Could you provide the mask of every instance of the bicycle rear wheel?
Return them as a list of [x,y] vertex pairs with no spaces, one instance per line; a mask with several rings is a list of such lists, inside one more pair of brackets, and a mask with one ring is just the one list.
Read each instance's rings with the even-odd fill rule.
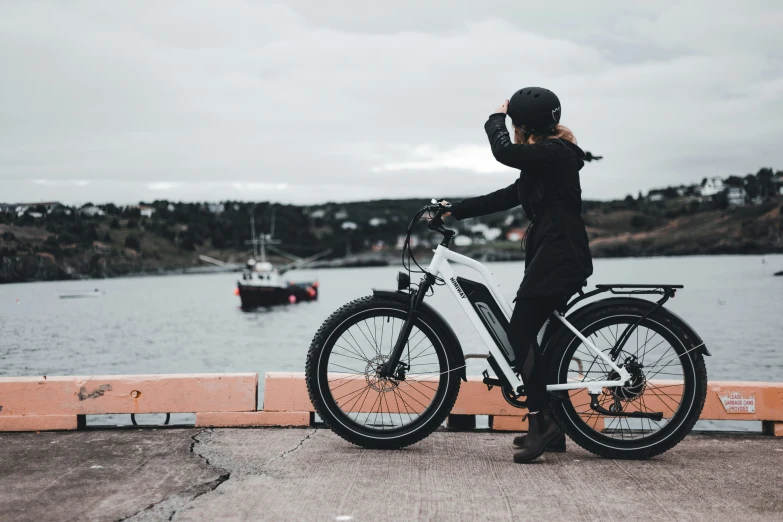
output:
[[[662,309],[644,319],[630,337],[615,362],[629,371],[632,380],[622,387],[604,388],[597,399],[600,408],[613,413],[600,413],[591,406],[592,399],[585,389],[553,393],[552,410],[570,437],[579,445],[596,454],[611,458],[644,459],[665,452],[683,439],[690,431],[701,413],[706,395],[707,376],[703,358],[677,319]],[[553,339],[552,349],[547,350],[550,363],[549,383],[584,382],[616,379],[618,375],[574,335],[568,331]],[[624,302],[600,307],[580,318],[574,326],[597,348],[607,355],[628,325],[636,324],[649,309],[646,305]]]

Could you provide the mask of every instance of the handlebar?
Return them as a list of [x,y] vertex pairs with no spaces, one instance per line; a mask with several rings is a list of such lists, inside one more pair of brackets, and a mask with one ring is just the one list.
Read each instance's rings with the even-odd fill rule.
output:
[[434,231],[441,233],[444,237],[443,245],[448,246],[451,239],[456,233],[452,230],[445,228],[442,216],[443,212],[448,212],[451,208],[451,204],[445,205],[439,203],[436,199],[432,199],[430,204],[425,206],[424,209],[434,214],[428,224],[428,229]]
[[436,199],[432,199],[430,203],[420,208],[413,217],[409,223],[405,240],[402,251],[402,255],[403,267],[407,268],[410,275],[410,264],[406,267],[405,260],[406,251],[408,253],[410,261],[416,264],[419,270],[423,273],[426,271],[416,262],[410,247],[410,240],[412,231],[425,213],[430,212],[430,220],[428,224],[428,229],[439,233],[444,237],[439,244],[448,248],[451,240],[456,234],[456,232],[445,227],[442,217],[442,213],[450,211],[451,205],[442,205]]

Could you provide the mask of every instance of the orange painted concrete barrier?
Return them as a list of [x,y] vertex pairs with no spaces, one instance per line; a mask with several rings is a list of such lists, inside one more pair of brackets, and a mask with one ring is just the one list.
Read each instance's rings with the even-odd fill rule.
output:
[[[38,377],[0,378],[0,431],[66,430],[78,428],[77,416],[92,414],[151,413],[196,413],[196,427],[245,426],[307,426],[311,424],[314,410],[310,402],[303,373],[270,372],[265,375],[265,402],[263,411],[256,411],[258,374],[206,374],[64,377]],[[762,420],[764,433],[783,437],[783,383],[719,381],[710,383],[701,420]],[[460,393],[451,414],[455,425],[480,415],[488,415],[490,426],[496,430],[523,431],[528,428],[520,410],[512,407],[503,400],[499,390],[488,391],[480,377],[471,377],[461,385]],[[670,403],[681,391],[681,385],[670,381],[654,381],[647,386],[655,395],[645,395],[646,408],[666,413]],[[350,397],[366,386],[364,379],[347,376],[333,376],[340,381],[342,404],[352,411],[363,411]],[[426,380],[406,383],[409,394],[427,395]],[[415,400],[403,406],[406,411],[416,410]],[[584,405],[590,403],[586,391],[580,391],[584,396]],[[590,422],[604,422],[594,418]]]
[[[717,381],[709,384],[707,396],[700,420],[763,420],[765,432],[783,437],[783,383],[748,382],[744,381]],[[504,401],[499,390],[488,391],[480,377],[470,376],[467,382],[462,382],[459,396],[451,413],[455,415],[490,415],[490,427],[497,430],[525,431],[528,424],[521,420],[524,411],[514,408]],[[269,372],[265,378],[264,411],[275,412],[310,412],[314,411],[309,399],[303,373],[289,372]],[[676,396],[681,393],[681,386],[668,380],[653,382],[657,395],[645,395],[646,407],[667,414],[675,403]],[[342,384],[350,393],[351,383]],[[585,397],[585,403],[590,402],[586,391],[582,391]]]
[[0,431],[16,431],[76,429],[77,415],[139,413],[190,413],[202,411],[217,412],[256,411],[258,376],[253,373],[241,374],[195,374],[69,377],[0,377]]
[[246,427],[269,426],[309,426],[311,423],[311,412],[277,412],[256,411],[252,412],[200,412],[196,413],[196,427]]
[[28,415],[26,416],[4,416],[0,417],[0,432],[31,431],[46,431],[69,430],[77,430],[77,415]]

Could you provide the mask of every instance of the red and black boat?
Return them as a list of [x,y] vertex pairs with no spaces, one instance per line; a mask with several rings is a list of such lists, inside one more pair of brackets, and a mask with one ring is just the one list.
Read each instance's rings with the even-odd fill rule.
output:
[[[328,250],[306,258],[300,258],[285,252],[274,246],[280,242],[271,238],[271,234],[261,234],[256,238],[254,219],[251,218],[251,232],[254,238],[248,243],[253,245],[254,257],[248,260],[242,274],[242,279],[237,282],[236,294],[240,296],[242,309],[248,309],[298,303],[317,300],[318,296],[318,290],[319,284],[317,280],[303,282],[285,281],[282,276],[288,271],[301,267],[332,252]],[[278,268],[266,260],[266,251],[268,247],[283,256],[294,261]],[[274,230],[274,220],[271,228]]]
[[241,300],[241,305],[243,309],[291,304],[307,301],[315,301],[318,297],[318,281],[297,282],[291,281],[284,281],[279,270],[270,263],[262,261],[257,262],[252,258],[248,263],[248,268],[243,273],[242,279],[237,282],[237,293]]

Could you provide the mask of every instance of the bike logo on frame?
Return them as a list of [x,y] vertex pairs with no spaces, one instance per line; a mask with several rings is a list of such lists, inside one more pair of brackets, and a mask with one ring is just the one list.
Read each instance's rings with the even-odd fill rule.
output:
[[450,280],[457,291],[462,298],[466,298],[466,296],[459,285],[454,277],[451,277]]

